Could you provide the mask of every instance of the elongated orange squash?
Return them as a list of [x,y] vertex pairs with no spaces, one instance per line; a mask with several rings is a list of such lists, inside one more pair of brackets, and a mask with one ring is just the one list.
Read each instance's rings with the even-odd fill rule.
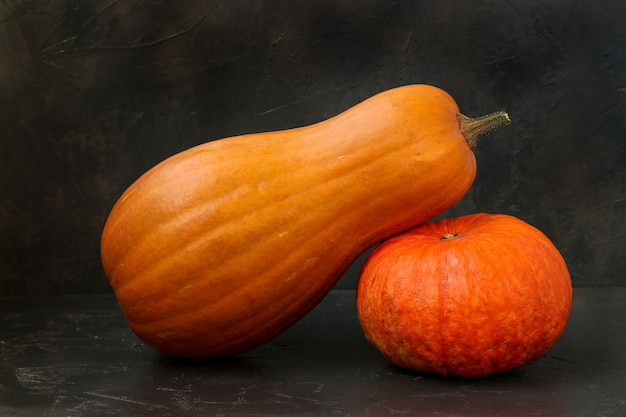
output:
[[267,342],[304,316],[323,298],[358,255],[377,242],[422,223],[453,205],[465,194],[475,178],[476,166],[473,150],[478,137],[510,120],[504,111],[473,120],[460,115],[455,101],[445,91],[428,85],[410,85],[383,92],[326,121],[301,128],[227,138],[202,144],[166,159],[143,175],[125,191],[113,208],[103,230],[101,252],[104,269],[130,328],[147,344],[170,356],[204,359],[237,355]]

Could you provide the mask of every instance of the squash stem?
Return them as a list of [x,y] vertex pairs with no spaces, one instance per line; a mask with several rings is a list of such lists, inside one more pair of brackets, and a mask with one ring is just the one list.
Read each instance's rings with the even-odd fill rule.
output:
[[472,151],[475,149],[480,139],[485,135],[501,127],[511,123],[508,113],[504,111],[499,111],[478,117],[471,118],[457,112],[457,118],[460,129]]

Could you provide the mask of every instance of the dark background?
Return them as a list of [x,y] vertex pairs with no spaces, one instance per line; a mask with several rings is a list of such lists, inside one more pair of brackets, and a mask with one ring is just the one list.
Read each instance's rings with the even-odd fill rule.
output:
[[[474,116],[501,109],[509,110],[513,124],[485,138],[477,150],[478,176],[472,189],[446,216],[482,211],[513,214],[541,228],[564,254],[576,286],[626,285],[626,264],[622,246],[625,237],[626,129],[626,3],[622,0],[590,1],[359,1],[355,0],[229,1],[0,0],[0,295],[110,292],[99,262],[99,236],[109,210],[126,187],[142,173],[167,156],[205,141],[243,133],[283,129],[316,122],[334,115],[382,90],[410,83],[431,83],[452,93],[465,115]],[[343,288],[354,287],[360,259],[337,285]]]

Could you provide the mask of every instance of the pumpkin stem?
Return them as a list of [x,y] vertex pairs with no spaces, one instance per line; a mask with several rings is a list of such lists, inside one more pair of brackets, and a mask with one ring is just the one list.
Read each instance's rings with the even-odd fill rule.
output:
[[459,113],[456,114],[460,129],[466,140],[471,150],[475,149],[481,137],[501,127],[511,123],[508,113],[504,111],[499,111],[478,117],[471,118]]
[[458,233],[446,233],[441,236],[440,240],[447,240],[454,239],[460,237],[460,234]]

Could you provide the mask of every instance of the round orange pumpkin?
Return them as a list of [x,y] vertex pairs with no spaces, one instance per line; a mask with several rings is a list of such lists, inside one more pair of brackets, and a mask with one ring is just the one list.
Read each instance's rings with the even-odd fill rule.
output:
[[363,266],[357,289],[358,316],[366,338],[392,362],[401,367],[417,371],[465,377],[479,377],[511,370],[542,356],[553,346],[564,330],[570,312],[572,297],[571,280],[564,260],[554,245],[540,230],[513,216],[485,214],[474,214],[425,224],[385,241],[370,254]]

